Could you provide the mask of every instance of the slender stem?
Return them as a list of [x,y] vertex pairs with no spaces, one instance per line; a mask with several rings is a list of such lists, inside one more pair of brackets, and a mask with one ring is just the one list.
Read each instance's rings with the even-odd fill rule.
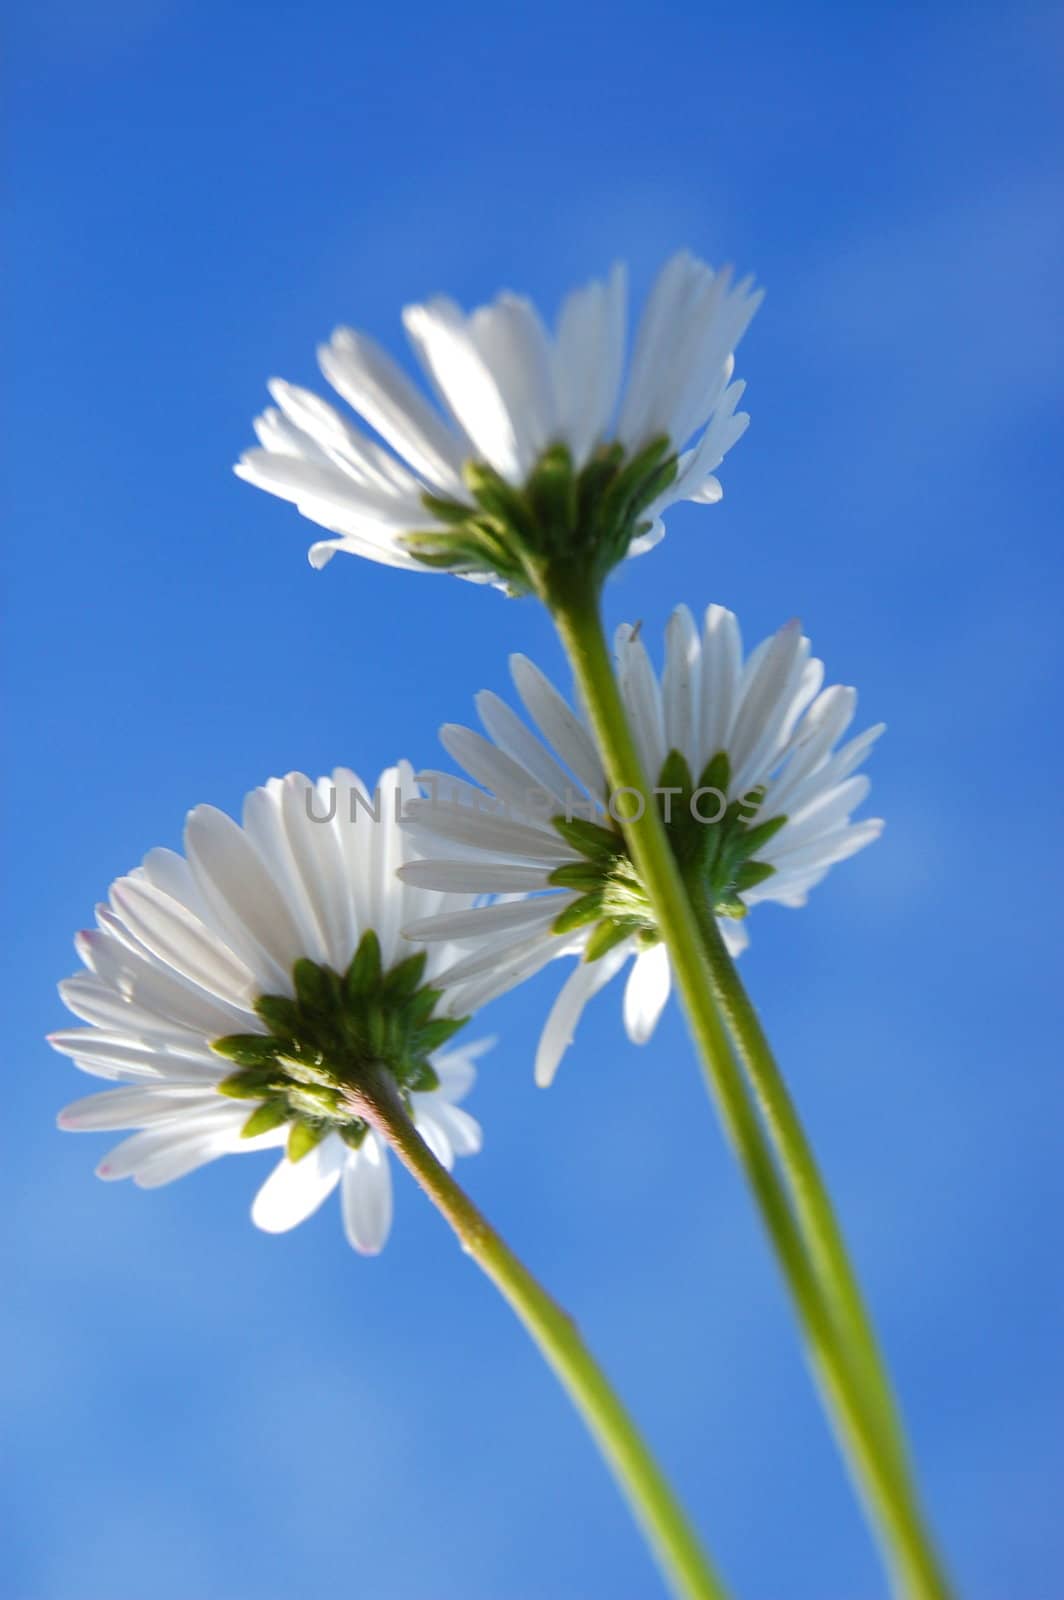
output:
[[474,1259],[507,1300],[560,1381],[597,1442],[676,1595],[688,1600],[727,1600],[726,1591],[703,1550],[685,1514],[617,1394],[585,1344],[575,1323],[527,1270],[434,1155],[414,1127],[387,1073],[368,1076],[351,1095],[352,1109],[376,1128],[452,1227],[466,1253]]
[[726,947],[712,909],[700,885],[691,884],[690,895],[712,979],[713,992],[734,1039],[789,1186],[812,1261],[838,1321],[844,1326],[854,1359],[860,1363],[863,1379],[878,1406],[884,1433],[890,1436],[901,1467],[908,1457],[902,1423],[873,1328],[834,1208],[799,1116],[752,1003]]
[[636,790],[646,801],[639,816],[623,823],[626,840],[655,914],[719,1113],[749,1181],[796,1308],[810,1354],[855,1479],[876,1522],[899,1592],[915,1600],[948,1600],[948,1586],[922,1522],[908,1478],[889,1432],[884,1432],[880,1405],[866,1393],[861,1365],[855,1365],[825,1299],[761,1123],[734,1058],[714,996],[699,929],[638,754],[615,679],[593,587],[573,582],[547,599],[587,706],[612,788]]

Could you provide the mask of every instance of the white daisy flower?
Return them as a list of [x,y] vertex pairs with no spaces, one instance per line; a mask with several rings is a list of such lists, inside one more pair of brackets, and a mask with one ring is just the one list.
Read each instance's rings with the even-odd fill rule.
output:
[[[429,945],[442,939],[465,946],[465,954],[445,971],[448,981],[466,984],[471,1004],[481,1005],[563,954],[582,958],[560,993],[543,1032],[536,1060],[536,1081],[550,1083],[586,1002],[631,960],[623,1018],[634,1043],[649,1039],[671,990],[669,958],[618,823],[646,802],[634,790],[611,794],[588,724],[528,658],[515,654],[510,669],[531,728],[499,696],[484,690],[475,702],[487,736],[454,724],[441,730],[442,743],[474,783],[434,771],[419,775],[429,796],[407,807],[407,824],[424,856],[399,870],[404,881],[423,888],[494,895],[495,901],[405,925],[406,936]],[[700,632],[686,606],[675,610],[666,629],[664,672],[658,676],[636,628],[617,631],[617,669],[623,700],[674,851],[691,891],[706,897],[733,955],[747,944],[741,920],[761,900],[799,907],[830,867],[879,836],[881,820],[850,821],[869,790],[868,778],[853,775],[882,730],[881,724],[838,746],[856,711],[856,690],[839,686],[822,689],[823,669],[797,623],[790,623],[744,658],[737,619],[731,611],[711,605]]]
[[729,269],[717,272],[685,251],[666,262],[646,303],[625,380],[626,278],[621,267],[567,296],[552,336],[529,301],[508,292],[468,315],[445,296],[407,308],[402,316],[411,345],[446,416],[435,408],[389,355],[366,336],[342,327],[318,353],[323,376],[384,443],[374,440],[317,395],[277,379],[268,386],[276,404],[254,423],[260,446],[245,453],[235,470],[244,479],[296,504],[301,513],[336,536],[311,545],[310,561],[321,568],[338,549],[393,566],[438,568],[498,583],[514,592],[541,592],[550,559],[581,557],[599,574],[658,541],[664,508],[681,498],[710,503],[722,496],[714,471],[749,421],[735,410],[744,385],[731,382],[734,350],[761,300],[748,278],[734,287]]
[[49,1041],[86,1073],[119,1085],[71,1104],[58,1117],[67,1130],[134,1130],[96,1168],[103,1178],[131,1177],[144,1189],[163,1185],[227,1153],[285,1146],[287,1152],[256,1195],[251,1217],[266,1232],[286,1231],[313,1213],[339,1184],[346,1237],[363,1254],[380,1251],[391,1227],[392,1191],[386,1144],[351,1109],[348,1093],[364,1060],[388,1069],[422,1137],[444,1165],[480,1149],[481,1128],[458,1104],[471,1087],[483,1042],[440,1053],[440,1047],[463,1025],[462,991],[437,979],[456,951],[413,947],[400,932],[404,921],[468,909],[474,897],[404,886],[394,872],[416,852],[397,815],[417,790],[410,766],[403,762],[383,773],[372,796],[347,768],[315,783],[297,772],[271,781],[246,796],[242,826],[211,806],[196,807],[188,816],[183,854],[153,849],[140,867],[114,883],[96,929],[79,934],[75,945],[87,970],[59,985],[65,1005],[89,1026],[57,1032]]

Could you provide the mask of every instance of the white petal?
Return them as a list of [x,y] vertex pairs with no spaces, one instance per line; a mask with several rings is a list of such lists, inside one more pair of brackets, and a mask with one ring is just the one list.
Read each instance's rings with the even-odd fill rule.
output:
[[418,1101],[431,1099],[431,1116],[443,1130],[455,1155],[464,1157],[478,1153],[482,1149],[483,1137],[481,1126],[467,1111],[443,1099],[438,1092],[431,1095],[411,1097]]
[[632,945],[626,942],[610,951],[594,962],[580,962],[563,986],[549,1014],[539,1042],[534,1069],[535,1083],[541,1087],[548,1087],[552,1082],[562,1058],[572,1041],[575,1029],[586,1004],[616,973],[632,953]]
[[329,345],[319,349],[319,360],[323,373],[336,390],[438,491],[465,500],[466,496],[461,477],[463,441],[454,435],[393,359],[370,339],[343,327],[335,332]]
[[669,995],[671,984],[671,972],[667,950],[663,943],[640,953],[633,964],[625,989],[623,1009],[625,1027],[631,1042],[642,1045],[651,1037]]
[[190,812],[186,824],[184,840],[191,870],[222,934],[259,976],[264,989],[283,987],[289,982],[293,963],[303,954],[299,930],[278,887],[245,831],[222,811],[203,804]]
[[487,732],[500,749],[528,773],[533,790],[538,786],[557,803],[558,812],[562,814],[584,798],[575,788],[572,781],[552,755],[500,697],[489,691],[481,691],[475,698],[478,713]]
[[124,925],[160,960],[188,979],[219,998],[245,1005],[252,1004],[260,991],[255,975],[232,951],[181,904],[146,882],[127,877],[117,881],[111,892],[112,906]]
[[[190,1048],[202,1045],[203,1039],[238,1030],[228,1017],[220,1028],[187,1027],[176,1023],[156,1010],[136,1005],[122,992],[89,973],[83,973],[61,982],[58,987],[63,1003],[79,1018],[108,1032],[133,1037],[145,1042],[167,1039]],[[207,1015],[205,1003],[202,1014]]]
[[481,354],[457,305],[441,296],[423,305],[407,307],[403,314],[404,325],[422,363],[450,411],[475,448],[476,453],[511,483],[518,484],[523,476],[514,425],[495,377]]
[[402,882],[440,891],[502,894],[549,888],[550,872],[543,868],[492,862],[440,861],[424,860],[406,863],[399,869],[398,876]]
[[378,786],[381,799],[381,822],[371,824],[369,851],[370,923],[377,935],[385,970],[412,951],[400,947],[399,934],[403,913],[403,891],[395,875],[409,853],[403,831],[398,819],[417,793],[413,772],[408,762],[401,762],[382,773]]
[[[80,957],[101,982],[136,1009],[208,1038],[218,1037],[233,1032],[255,1031],[257,1020],[248,1007],[223,1002],[159,963],[140,945],[134,950],[105,931],[85,930],[74,941]],[[97,1017],[85,1016],[86,1021],[96,1021]],[[70,1008],[81,1016],[76,1005]]]
[[595,282],[568,295],[559,316],[555,355],[555,371],[559,410],[559,431],[569,444],[577,469],[583,466],[592,451],[605,436],[616,406],[623,366],[626,283],[624,266],[615,265],[606,284]]
[[136,1133],[112,1149],[97,1166],[97,1175],[109,1181],[131,1176],[144,1187],[154,1187],[184,1175],[225,1153],[239,1138],[240,1130],[250,1113],[248,1107],[223,1102]]
[[766,756],[770,759],[778,747],[776,743],[790,700],[794,674],[800,670],[803,642],[808,651],[808,641],[803,641],[800,624],[795,621],[788,624],[774,635],[770,645],[751,671],[752,655],[745,669],[740,689],[740,707],[729,739],[734,793],[741,794],[762,779]]
[[305,901],[311,908],[328,964],[337,972],[344,972],[354,950],[354,914],[347,888],[342,850],[334,817],[330,817],[331,806],[322,804],[322,797],[316,786],[301,773],[289,773],[282,782],[281,813],[291,855],[302,886]]
[[560,893],[531,899],[493,904],[427,918],[404,928],[405,937],[417,941],[493,939],[497,934],[551,924],[570,902],[570,896]]
[[662,696],[665,724],[665,742],[668,751],[677,750],[685,757],[695,779],[699,776],[703,762],[699,761],[699,695],[701,675],[701,645],[697,628],[687,606],[680,606],[672,614],[666,628],[666,662],[662,687]]
[[[272,779],[267,783],[249,792],[245,798],[243,810],[243,826],[281,892],[290,913],[297,926],[302,955],[320,964],[328,961],[329,954],[320,920],[311,902],[290,846],[283,808],[284,785],[281,779]],[[283,993],[291,992],[290,978]]]
[[737,957],[749,945],[749,939],[744,922],[729,918],[718,919],[717,925],[729,954],[733,957]]
[[552,869],[572,859],[572,850],[555,831],[493,815],[487,809],[475,810],[464,805],[452,806],[442,802],[424,802],[410,806],[404,828],[426,850],[434,840],[447,840],[479,851],[497,854],[504,859],[549,865]]
[[312,544],[308,551],[308,559],[314,570],[322,570],[337,552],[348,553],[392,567],[425,573],[433,571],[400,547],[389,543],[376,543],[367,539],[347,534],[330,540],[319,540]]
[[58,1113],[57,1124],[63,1131],[107,1131],[128,1128],[143,1128],[212,1106],[217,1103],[217,1093],[197,1085],[189,1086],[143,1087],[125,1088],[94,1093],[68,1105]]
[[253,448],[243,454],[235,470],[238,477],[295,504],[304,514],[334,531],[356,535],[379,526],[397,533],[425,526],[426,513],[417,494],[358,480],[331,463],[318,463]]
[[[539,816],[544,810],[539,782],[525,767],[474,731],[456,724],[445,724],[440,730],[440,740],[447,752],[477,781],[520,816]],[[564,794],[558,804],[564,809]]]
[[406,467],[393,456],[356,429],[329,404],[311,392],[280,380],[272,380],[269,385],[270,392],[291,424],[312,441],[317,451],[358,481],[371,484],[389,493],[397,491],[406,496],[420,494],[421,486]]
[[594,797],[603,796],[606,788],[605,774],[590,733],[545,674],[526,656],[515,654],[510,657],[511,674],[518,693],[530,717],[548,744],[554,748],[565,764]]
[[392,1180],[387,1154],[375,1132],[370,1130],[357,1151],[348,1151],[343,1177],[341,1198],[344,1227],[349,1243],[358,1253],[370,1255],[379,1253],[386,1241],[392,1224],[393,1208]]
[[452,1170],[455,1157],[455,1153],[448,1135],[442,1123],[435,1118],[434,1111],[427,1103],[418,1109],[416,1123],[418,1132],[438,1162],[448,1171]]
[[536,312],[527,299],[503,293],[490,305],[479,308],[468,320],[468,331],[502,397],[515,441],[518,471],[522,479],[527,476],[541,453],[557,436],[558,422],[550,344]]
[[331,1134],[294,1164],[285,1156],[258,1191],[252,1206],[252,1221],[265,1232],[278,1233],[290,1230],[315,1212],[337,1185],[346,1160],[347,1147],[338,1134]]
[[736,709],[741,660],[741,641],[737,619],[734,613],[720,606],[711,605],[706,612],[703,634],[701,708],[701,767],[727,747]]
[[439,1089],[435,1092],[452,1103],[460,1102],[471,1091],[476,1079],[476,1060],[494,1046],[496,1040],[491,1036],[475,1040],[450,1051],[435,1054],[432,1058],[432,1064],[439,1079]]
[[622,625],[617,631],[617,660],[620,688],[625,700],[645,775],[650,785],[656,783],[666,753],[666,746],[660,688],[644,644],[628,625]]

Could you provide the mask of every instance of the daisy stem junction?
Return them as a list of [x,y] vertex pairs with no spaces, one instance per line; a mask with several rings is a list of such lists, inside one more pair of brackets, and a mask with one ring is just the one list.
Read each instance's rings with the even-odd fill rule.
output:
[[[948,1600],[950,1591],[920,1511],[875,1346],[859,1335],[866,1327],[864,1316],[853,1320],[855,1278],[847,1263],[843,1282],[836,1281],[843,1241],[836,1227],[825,1237],[823,1209],[790,1201],[780,1169],[793,1193],[804,1183],[809,1195],[809,1163],[794,1163],[798,1147],[792,1138],[778,1140],[776,1156],[733,1052],[722,1015],[723,1006],[698,921],[648,783],[617,684],[600,615],[598,584],[572,569],[543,579],[539,590],[548,605],[586,705],[612,792],[642,796],[643,806],[620,825],[654,912],[719,1114],[749,1182],[793,1300],[814,1367],[854,1477],[878,1530],[899,1593],[913,1600]],[[770,1078],[759,1053],[756,1082],[774,1089],[780,1075]],[[749,1046],[753,1039],[743,1008],[733,1007]]]
[[377,1130],[455,1232],[464,1252],[472,1257],[508,1302],[568,1394],[602,1452],[675,1593],[684,1600],[727,1600],[727,1594],[684,1512],[617,1394],[587,1347],[574,1321],[550,1296],[500,1237],[417,1132],[387,1071],[363,1071],[359,1084],[348,1093],[353,1111]]

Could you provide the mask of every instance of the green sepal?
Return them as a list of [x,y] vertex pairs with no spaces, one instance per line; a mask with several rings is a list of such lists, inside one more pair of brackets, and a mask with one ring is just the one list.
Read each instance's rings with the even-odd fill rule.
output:
[[438,1075],[433,1066],[427,1060],[416,1064],[407,1074],[404,1086],[409,1090],[415,1092],[424,1092],[439,1089],[440,1081]]
[[529,477],[526,488],[527,497],[542,536],[546,534],[546,545],[564,554],[571,545],[577,518],[577,486],[570,452],[564,444],[556,444],[543,453]]
[[583,957],[584,961],[590,963],[600,958],[635,932],[636,928],[630,923],[605,920],[598,923],[589,938],[585,947]]
[[672,448],[667,436],[662,435],[654,439],[632,458],[617,475],[604,496],[601,507],[601,524],[608,529],[622,528],[626,533],[630,530],[633,516],[649,502],[642,493],[652,475],[656,478],[662,459]]
[[398,999],[411,996],[419,989],[427,960],[428,952],[423,950],[412,955],[390,969],[384,979],[383,986],[385,993],[390,997]]
[[253,1010],[267,1026],[272,1034],[287,1041],[297,1037],[300,1031],[300,1020],[298,1007],[295,1001],[283,996],[259,996]]
[[234,1034],[212,1041],[211,1048],[219,1055],[244,1068],[269,1068],[274,1066],[278,1052],[285,1048],[288,1041],[271,1035],[251,1034]]
[[422,987],[410,998],[405,1010],[409,1026],[415,1030],[421,1029],[430,1019],[437,1003],[441,997],[442,991],[428,987]]
[[485,463],[469,461],[463,467],[464,479],[478,505],[492,517],[513,528],[526,540],[534,539],[535,530],[525,498],[496,471]]
[[289,1113],[285,1099],[281,1096],[262,1103],[250,1116],[241,1129],[241,1138],[252,1138],[272,1130],[288,1121]]
[[717,790],[726,797],[731,777],[730,759],[726,751],[720,750],[709,760],[698,779],[697,788],[708,788]]
[[350,1003],[364,998],[379,986],[382,974],[382,966],[379,942],[376,933],[370,928],[362,937],[344,979],[346,997]]
[[383,1058],[387,1052],[388,1038],[387,1019],[385,1014],[378,1005],[370,1004],[365,1011],[363,1020],[366,1044],[370,1055],[378,1059]]
[[368,1124],[359,1119],[343,1125],[337,1130],[345,1143],[351,1148],[357,1150],[363,1142],[369,1130]]
[[563,839],[582,854],[593,859],[607,859],[622,853],[625,847],[621,836],[613,830],[585,819],[559,817],[552,818],[552,825]]
[[609,445],[601,447],[580,474],[577,481],[578,499],[578,515],[581,526],[594,527],[599,520],[601,509],[607,490],[615,480],[624,458],[624,447],[617,440]]
[[428,490],[421,493],[422,504],[441,522],[450,525],[461,525],[471,516],[471,507],[467,504],[431,494]]
[[603,870],[602,866],[586,860],[578,862],[568,863],[552,871],[549,876],[549,883],[554,886],[588,892],[593,892],[602,886]]
[[739,851],[744,858],[753,856],[786,825],[787,816],[781,815],[751,828],[744,829],[739,836]]
[[[678,458],[674,455],[650,475],[632,494],[629,506],[629,517],[634,519],[664,493],[676,478],[678,467]],[[634,528],[633,535],[641,530]]]
[[480,567],[479,553],[467,538],[460,534],[451,534],[442,530],[406,531],[398,537],[398,543],[423,565],[434,569],[453,572]]
[[216,1085],[218,1092],[231,1098],[240,1099],[260,1099],[276,1087],[278,1078],[282,1075],[282,1070],[276,1062],[268,1066],[248,1069],[229,1075]]
[[[765,797],[766,790],[763,784],[745,792],[735,803],[737,819],[745,825],[752,823]],[[743,813],[748,810],[749,816]]]
[[293,965],[293,980],[298,1001],[303,1009],[311,1013],[330,1013],[334,1010],[337,999],[338,979],[330,969],[306,958],[300,958]]
[[734,893],[727,893],[715,901],[714,908],[715,915],[737,920],[745,918],[748,913],[748,908],[742,900]]
[[776,868],[768,863],[756,861],[749,861],[742,864],[737,871],[735,879],[735,891],[740,894],[753,888],[765,881],[775,873]]
[[296,1163],[308,1154],[320,1143],[329,1130],[327,1126],[302,1119],[292,1122],[285,1151],[290,1162]]
[[442,1017],[432,1019],[419,1031],[418,1042],[419,1048],[428,1054],[442,1047],[468,1022],[468,1018],[452,1018]]
[[602,915],[603,901],[602,889],[583,895],[564,909],[551,924],[551,931],[557,935],[563,935],[597,920]]
[[[656,787],[663,789],[679,789],[683,795],[689,796],[694,787],[689,764],[683,754],[678,749],[671,749],[662,765]],[[659,796],[659,805],[663,808],[665,796]]]

